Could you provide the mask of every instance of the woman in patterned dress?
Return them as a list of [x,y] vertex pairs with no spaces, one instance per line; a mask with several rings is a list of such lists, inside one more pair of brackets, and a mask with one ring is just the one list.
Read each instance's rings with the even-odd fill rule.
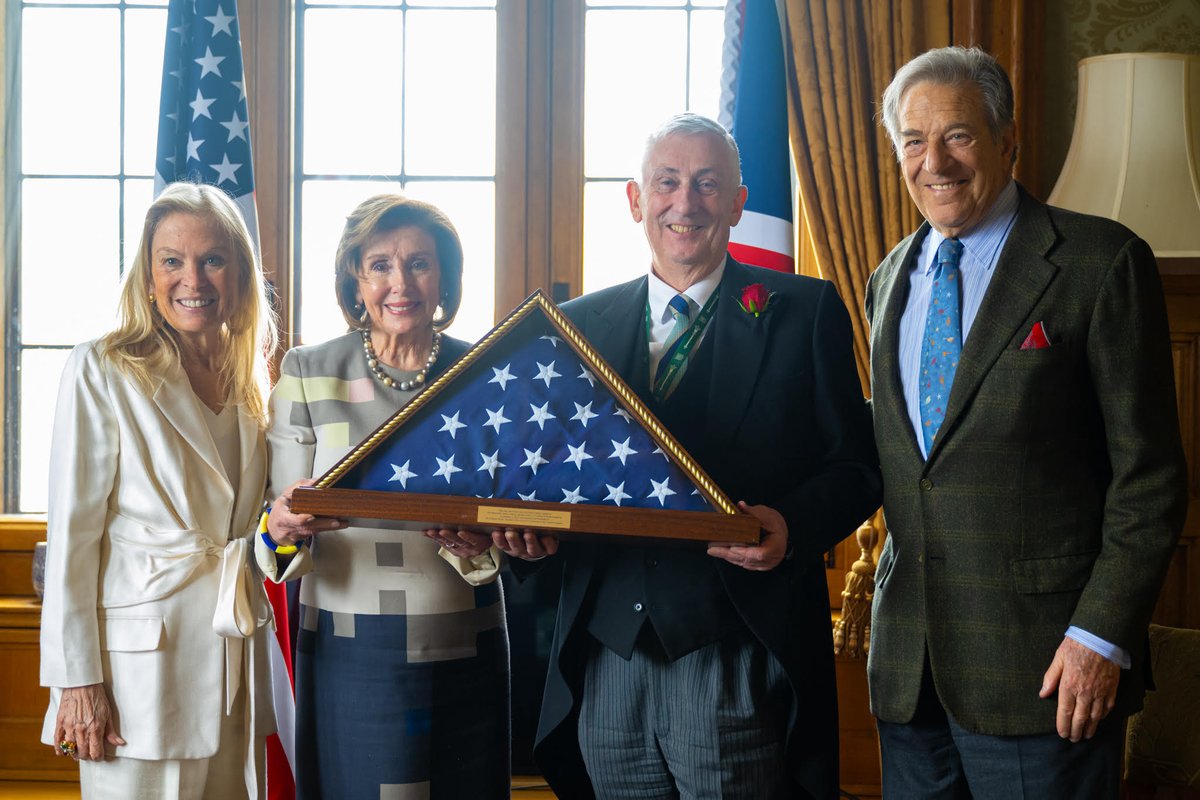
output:
[[506,798],[510,792],[508,646],[496,551],[486,549],[485,538],[442,531],[436,544],[423,536],[420,525],[363,519],[333,520],[289,513],[291,489],[320,475],[408,401],[431,379],[464,353],[469,345],[440,333],[453,320],[462,296],[462,247],[453,225],[437,207],[398,195],[380,195],[362,202],[348,218],[336,254],[336,295],[351,332],[323,344],[295,348],[286,354],[271,400],[269,497],[277,493],[257,554],[265,572],[278,581],[302,575],[296,683],[296,762],[298,798]]

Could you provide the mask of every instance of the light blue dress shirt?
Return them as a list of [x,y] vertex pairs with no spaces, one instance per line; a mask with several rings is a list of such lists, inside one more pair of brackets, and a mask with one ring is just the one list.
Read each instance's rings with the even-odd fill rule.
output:
[[[1002,250],[1016,217],[1018,196],[1015,182],[1010,181],[981,222],[958,239],[964,246],[959,264],[961,287],[962,338],[964,347]],[[920,416],[920,360],[922,339],[930,299],[937,249],[946,238],[935,229],[931,229],[923,241],[909,274],[909,289],[906,307],[900,325],[899,361],[901,378],[908,414],[923,456],[927,458]]]
[[[986,215],[977,225],[959,237],[964,249],[959,265],[961,280],[962,341],[964,347],[1002,251],[1016,220],[1019,198],[1015,181],[1010,181]],[[920,407],[920,366],[921,344],[930,297],[937,249],[946,237],[932,228],[921,244],[909,274],[909,292],[899,331],[899,367],[905,402],[917,442],[923,457],[928,457],[921,432]],[[1131,664],[1129,655],[1125,650],[1075,626],[1070,626],[1065,635],[1127,669]]]

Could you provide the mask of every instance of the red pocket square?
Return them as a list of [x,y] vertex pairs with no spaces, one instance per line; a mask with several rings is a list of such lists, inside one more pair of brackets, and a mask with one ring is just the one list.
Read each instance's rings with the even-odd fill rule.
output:
[[1020,347],[1021,350],[1038,349],[1046,348],[1050,347],[1051,343],[1044,329],[1043,323],[1040,321],[1035,323],[1030,332]]

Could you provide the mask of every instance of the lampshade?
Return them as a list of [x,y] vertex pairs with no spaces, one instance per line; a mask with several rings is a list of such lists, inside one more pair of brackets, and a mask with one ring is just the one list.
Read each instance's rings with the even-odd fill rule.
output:
[[1200,257],[1200,56],[1163,53],[1139,53],[1098,56],[1080,60],[1077,110],[1071,145],[1060,177],[1048,201],[1052,205],[1118,220],[1148,242],[1158,257]]

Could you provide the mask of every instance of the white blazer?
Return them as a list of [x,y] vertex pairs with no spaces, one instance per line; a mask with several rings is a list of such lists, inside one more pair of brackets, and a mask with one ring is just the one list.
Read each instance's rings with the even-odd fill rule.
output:
[[[47,557],[41,631],[40,684],[53,687],[41,741],[51,745],[61,688],[104,682],[113,701],[117,731],[129,744],[116,748],[115,755],[154,760],[206,758],[217,752],[220,723],[241,686],[250,692],[242,710],[253,741],[275,730],[270,694],[265,625],[272,620],[259,574],[246,557],[255,535],[266,479],[265,439],[256,421],[237,408],[240,446],[240,477],[232,486],[184,370],[176,365],[149,397],[102,356],[95,341],[75,347],[63,372],[51,441]],[[259,768],[251,751],[246,772]]]

